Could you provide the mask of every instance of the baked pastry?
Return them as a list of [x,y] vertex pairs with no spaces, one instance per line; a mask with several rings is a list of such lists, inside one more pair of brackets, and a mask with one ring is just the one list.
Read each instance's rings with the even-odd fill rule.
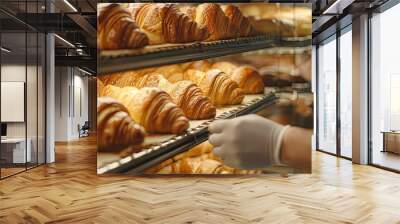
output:
[[174,83],[179,81],[184,80],[183,77],[184,70],[178,65],[169,65],[165,66],[161,66],[156,68],[151,72],[154,73],[161,74],[169,80],[169,81]]
[[190,69],[201,70],[199,71],[207,72],[210,68],[211,70],[212,64],[207,60],[202,60],[198,61],[191,62],[180,64],[180,65],[183,71]]
[[178,7],[174,4],[151,3],[141,5],[132,12],[132,16],[138,25],[148,36],[150,40],[150,44],[175,43],[184,43],[205,40],[209,35],[208,31],[206,27],[201,27],[188,16],[179,11]]
[[249,19],[243,15],[239,8],[233,5],[226,5],[222,6],[224,13],[228,18],[230,22],[235,28],[238,32],[237,33],[237,37],[247,37],[256,34],[256,33]]
[[281,5],[280,8],[279,18],[278,19],[282,22],[286,24],[290,24],[293,28],[293,35],[296,37],[300,37],[307,36],[312,34],[312,11],[310,8],[306,7],[300,7],[285,5]]
[[203,93],[210,98],[212,104],[217,105],[229,105],[240,104],[244,98],[244,94],[243,92],[234,81],[230,80],[229,76],[221,71],[216,69],[212,69],[205,72],[198,70],[193,69],[183,70],[180,65],[170,65],[168,66],[162,66],[157,68],[154,72],[162,75],[171,82],[175,83],[176,82],[182,80],[189,80],[193,82],[198,86],[199,86]]
[[212,68],[218,69],[229,75],[232,80],[236,82],[243,91],[247,94],[251,94],[262,93],[264,89],[263,79],[256,69],[250,66],[245,65],[243,66],[236,66],[235,64],[228,62],[224,61],[222,62],[217,62],[212,65]]
[[195,22],[201,26],[207,27],[210,36],[205,40],[209,41],[227,39],[229,39],[237,36],[238,31],[233,23],[232,24],[219,5],[214,3],[203,3],[194,8],[195,7],[183,7],[179,9],[192,18]]
[[173,83],[170,82],[161,75],[155,74],[151,74],[142,77],[139,81],[138,86],[143,87],[156,87],[161,89],[165,91],[170,95],[173,100],[184,112],[187,117],[191,119],[210,119],[215,117],[216,113],[216,109],[208,97],[204,95],[204,94],[198,86],[191,81],[183,80]]
[[118,151],[123,148],[132,145],[140,145],[144,140],[145,133],[143,128],[132,120],[128,113],[127,108],[117,101],[111,98],[105,97],[99,97],[97,103],[97,141],[98,151],[103,152],[113,152]]
[[104,87],[104,83],[98,78],[96,82],[97,82],[97,97],[101,97],[103,94]]
[[191,81],[198,85],[201,89],[211,100],[214,105],[229,105],[240,104],[244,98],[244,94],[242,89],[233,81],[232,81],[228,75],[217,69],[211,69],[206,72],[203,72],[199,70],[189,69],[183,75],[183,79]]
[[147,170],[146,173],[151,174],[215,174],[259,174],[262,172],[259,170],[241,170],[230,167],[224,165],[220,158],[214,155],[213,151],[213,147],[208,141],[196,146],[189,150],[183,153],[177,155],[172,158],[165,161]]
[[133,72],[128,72],[123,75],[111,75],[107,80],[106,84],[111,84],[121,87],[130,86],[138,88],[149,87],[154,87],[159,88],[169,94],[175,104],[182,109],[186,116],[190,119],[210,119],[215,117],[216,113],[216,108],[212,104],[209,98],[202,93],[201,89],[192,82],[191,81],[183,80],[173,83],[169,82],[164,76],[157,74],[140,75]]
[[149,43],[149,40],[145,33],[141,32],[138,28],[133,20],[132,20],[130,12],[118,4],[110,4],[102,9],[100,13],[98,18],[97,33],[97,45],[99,49],[103,50],[126,49],[139,48],[145,46]]
[[104,88],[103,94],[118,100],[128,109],[129,113],[134,120],[144,127],[147,132],[152,133],[168,133],[179,134],[184,132],[189,126],[189,122],[181,109],[174,104],[169,96],[166,92],[156,88],[145,88],[139,89],[132,87],[126,87],[122,88],[111,85],[106,85]]
[[277,4],[241,4],[238,6],[242,13],[250,19],[254,29],[258,32],[271,35],[271,36],[294,37],[304,36],[311,35],[312,27],[312,10],[307,7],[296,6]]
[[251,22],[251,23],[258,34],[259,33],[266,34],[275,37],[291,37],[295,36],[295,27],[292,23],[287,23],[287,21],[283,21],[274,19],[268,19],[270,18],[256,20],[253,18],[249,18]]

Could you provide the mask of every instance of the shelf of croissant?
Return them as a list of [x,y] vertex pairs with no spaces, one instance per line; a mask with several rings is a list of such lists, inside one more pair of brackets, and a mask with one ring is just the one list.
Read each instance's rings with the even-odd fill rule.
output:
[[259,50],[265,49],[287,47],[295,48],[302,47],[309,47],[311,43],[311,10],[303,6],[298,7],[275,4],[256,3],[252,4],[218,3],[188,4],[160,4],[150,3],[146,4],[131,3],[127,4],[100,4],[99,8],[97,41],[99,50],[98,57],[98,73],[102,75],[117,72],[193,61]]
[[[240,104],[227,106],[217,107],[215,118],[211,119],[195,120],[190,120],[188,129],[180,134],[152,134],[146,135],[143,143],[139,146],[135,145],[116,152],[98,152],[97,158],[98,174],[111,173],[129,173],[136,174],[140,173],[192,148],[208,139],[208,125],[213,121],[219,119],[228,119],[243,115],[257,112],[276,103],[277,98],[273,92],[267,92],[263,94],[246,94]],[[97,119],[103,119],[100,112]]]
[[99,75],[135,69],[140,69],[150,67],[193,61],[211,58],[241,53],[258,50],[273,48],[297,48],[308,47],[311,45],[311,41],[310,37],[285,39],[279,38],[274,38],[262,35],[264,36],[248,37],[226,40],[222,40],[207,42],[202,42],[183,44],[169,44],[153,46],[148,46],[140,49],[100,51],[98,62],[100,66],[98,66],[98,71]]

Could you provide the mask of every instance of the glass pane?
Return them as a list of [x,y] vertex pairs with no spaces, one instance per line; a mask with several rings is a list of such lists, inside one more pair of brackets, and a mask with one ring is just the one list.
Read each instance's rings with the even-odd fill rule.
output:
[[[31,151],[30,156],[30,162],[26,163],[28,168],[37,166],[38,162],[38,71],[39,73],[38,66],[39,60],[38,53],[39,37],[37,31],[28,29],[27,32],[27,51],[28,55],[27,68],[27,78],[26,82],[27,90],[27,97],[26,101],[27,107],[27,141],[29,145],[27,149]],[[27,9],[26,8],[27,13],[39,13],[39,5],[37,1],[33,2],[28,2]],[[38,19],[38,17],[36,16],[32,18],[33,20]],[[39,22],[37,21],[33,21],[34,23]]]
[[341,132],[341,155],[347,157],[352,158],[352,34],[351,30],[341,35],[340,40],[340,69],[341,67],[340,76],[340,110]]
[[372,163],[393,169],[400,170],[400,120],[399,101],[398,97],[400,94],[400,66],[398,58],[398,54],[400,47],[398,41],[400,37],[400,33],[392,27],[397,27],[400,20],[400,5],[397,5],[392,8],[380,14],[374,15],[372,22],[372,75],[371,85],[372,91],[371,108],[372,132]]
[[[315,94],[316,92],[316,83],[317,67],[317,63],[316,54],[317,56],[316,49],[317,49],[315,45],[313,45],[312,48],[312,57],[311,55],[312,61],[312,80],[311,78],[312,85],[313,99],[313,103],[317,102],[316,98],[317,94]],[[315,127],[317,123],[315,122],[317,121],[316,117],[316,107],[313,107],[313,124],[314,124],[312,140],[312,150],[316,150],[316,141],[317,143],[316,136],[317,136]]]
[[45,61],[46,57],[45,48],[45,34],[40,33],[38,37],[39,38],[38,45],[38,75],[37,79],[38,85],[38,106],[37,104],[38,110],[38,147],[38,164],[42,164],[45,163],[45,136]]
[[336,41],[334,37],[333,40],[319,46],[318,51],[318,113],[318,149],[332,153],[336,153]]
[[26,101],[27,105],[27,141],[29,145],[28,151],[30,147],[30,160],[28,160],[28,167],[32,167],[37,165],[38,156],[37,149],[38,151],[37,142],[37,134],[38,130],[37,119],[37,83],[37,76],[38,70],[37,66],[38,58],[37,53],[38,37],[36,32],[27,32],[28,44],[28,52],[27,75],[27,80],[26,84],[27,88],[27,97]]
[[2,136],[1,144],[2,170],[2,177],[8,176],[25,170],[26,162],[30,162],[30,150],[29,143],[27,146],[26,135],[25,104],[26,78],[27,71],[26,62],[26,32],[3,32],[1,35],[1,44],[4,50],[1,51],[1,108]]

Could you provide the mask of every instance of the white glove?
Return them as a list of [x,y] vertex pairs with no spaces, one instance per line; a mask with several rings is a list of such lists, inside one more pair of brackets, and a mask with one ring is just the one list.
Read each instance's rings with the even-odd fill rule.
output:
[[284,133],[288,126],[283,126],[274,122],[257,115],[246,115],[234,119],[226,120],[218,120],[210,124],[209,129],[210,134],[209,141],[214,147],[214,153],[221,158],[226,165],[240,169],[261,169],[269,167],[273,165],[280,165],[280,150]]

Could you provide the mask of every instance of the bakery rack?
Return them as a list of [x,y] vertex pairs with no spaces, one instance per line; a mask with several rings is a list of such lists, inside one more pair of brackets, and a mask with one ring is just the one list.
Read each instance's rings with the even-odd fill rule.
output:
[[[99,75],[129,70],[187,62],[253,51],[276,48],[289,47],[303,48],[311,46],[311,37],[297,38],[289,38],[285,39],[266,36],[256,36],[236,39],[207,42],[201,42],[185,44],[170,44],[155,46],[148,46],[141,49],[127,50],[99,51],[98,56],[98,69]],[[220,119],[227,119],[247,114],[254,113],[274,104],[278,98],[273,92],[256,95],[246,95],[243,104],[228,108],[222,108],[215,119],[202,121],[194,121],[195,125],[191,126],[184,134],[176,136],[163,136],[162,140],[158,141],[154,144],[145,145],[140,152],[115,155],[108,157],[103,154],[98,158],[98,173],[118,173],[139,174],[143,171],[154,166],[207,140],[209,135],[208,130],[208,126],[213,120]]]
[[275,103],[277,99],[276,95],[273,92],[265,95],[259,96],[244,104],[238,106],[217,116],[215,119],[206,121],[196,127],[187,130],[186,133],[170,138],[167,140],[151,147],[143,149],[140,152],[131,154],[111,161],[104,165],[98,167],[98,174],[109,173],[120,173],[137,174],[155,165],[189,149],[207,140],[209,135],[208,126],[213,120],[222,119],[228,119],[243,115],[257,112]]
[[276,47],[304,47],[311,46],[311,40],[309,37],[301,38],[278,38],[262,35],[262,36],[238,38],[236,39],[212,41],[208,42],[200,42],[185,44],[168,44],[157,46],[148,46],[141,49],[123,50],[99,51],[98,62],[98,73],[100,75],[128,70],[132,70],[163,65],[174,64],[223,56]]

